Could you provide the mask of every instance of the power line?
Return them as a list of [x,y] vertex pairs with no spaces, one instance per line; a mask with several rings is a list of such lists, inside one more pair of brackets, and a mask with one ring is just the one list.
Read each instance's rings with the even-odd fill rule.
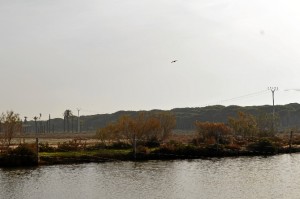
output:
[[300,89],[286,89],[283,91],[300,91]]
[[273,114],[272,127],[272,131],[274,131],[274,129],[275,123],[274,125],[275,121],[275,108],[274,104],[275,100],[274,99],[274,95],[275,91],[278,91],[278,87],[268,87],[268,91],[269,89],[272,93],[272,97],[273,107]]
[[231,98],[218,101],[217,101],[210,103],[205,104],[204,106],[214,105],[217,104],[221,104],[225,102],[237,100],[242,99],[253,97],[263,95],[269,92],[267,91],[269,90],[262,90],[257,92],[246,94],[244,95]]
[[78,121],[78,132],[80,132],[80,114],[79,113],[81,109],[79,108],[77,108],[78,114],[78,119],[77,117]]

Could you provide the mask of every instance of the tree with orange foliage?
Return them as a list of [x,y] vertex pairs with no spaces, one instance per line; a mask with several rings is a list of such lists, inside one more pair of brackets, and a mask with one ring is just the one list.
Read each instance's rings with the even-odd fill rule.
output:
[[131,118],[131,119],[128,126],[129,128],[129,132],[128,130],[129,136],[127,133],[127,139],[132,139],[134,138],[142,141],[146,141],[158,136],[161,128],[160,127],[160,123],[158,119],[154,117],[143,112],[140,112],[135,118]]
[[242,112],[238,112],[238,116],[239,117],[235,118],[230,117],[228,120],[229,126],[234,130],[235,134],[243,136],[244,138],[247,137],[252,137],[258,134],[258,128],[256,120],[254,116],[253,115]]
[[203,142],[207,142],[209,140],[213,139],[215,143],[219,138],[220,138],[230,133],[230,128],[223,123],[202,122],[201,122],[197,121],[198,122],[195,122],[196,129],[200,138],[202,138]]
[[176,126],[176,119],[175,115],[170,112],[162,112],[156,117],[158,117],[160,121],[160,125],[162,130],[161,131],[161,139],[163,140],[170,136],[172,131]]
[[109,141],[115,137],[116,136],[114,136],[117,131],[117,130],[116,126],[117,127],[114,123],[111,123],[109,124],[105,127],[97,130],[96,133],[96,137],[103,143],[101,144],[105,144],[107,142],[111,142]]
[[97,136],[102,142],[107,138],[113,138],[116,140],[127,139],[132,145],[135,139],[139,141],[160,140],[164,139],[171,134],[171,130],[176,126],[176,121],[175,116],[167,113],[151,114],[147,114],[144,112],[140,112],[137,116],[133,117],[126,115],[120,117],[117,122],[111,123],[105,127],[97,130]]

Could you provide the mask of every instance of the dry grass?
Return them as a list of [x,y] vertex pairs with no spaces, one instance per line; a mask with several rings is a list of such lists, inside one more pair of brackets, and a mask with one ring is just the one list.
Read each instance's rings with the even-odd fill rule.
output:
[[[37,136],[40,143],[47,143],[51,146],[55,147],[60,143],[68,142],[73,141],[84,143],[88,146],[93,145],[100,142],[99,140],[95,138],[95,132],[70,133],[66,133],[60,132],[62,133],[46,133],[35,135],[37,134],[26,134],[21,136],[19,135],[12,139],[12,146],[16,146],[21,143],[35,143]],[[178,143],[186,144],[191,143],[193,139],[197,137],[197,133],[188,131],[190,132],[176,132],[172,134],[169,138],[164,141],[165,144],[172,140]],[[283,145],[288,145],[290,137],[290,133],[282,133],[270,139],[274,142],[280,143]],[[293,133],[293,139],[292,141],[293,145],[300,145],[300,133]],[[243,140],[239,141],[235,140],[236,141],[232,142],[240,146],[248,144]]]
[[[48,143],[49,145],[50,146],[57,147],[58,143],[70,142],[71,141],[81,142],[85,142],[87,146],[93,145],[100,142],[99,140],[95,138],[95,134],[94,132],[72,133],[66,133],[60,132],[62,133],[55,133],[31,134],[17,135],[16,137],[12,139],[12,146],[16,146],[20,144],[21,143],[35,143],[37,136],[39,139],[39,143]],[[165,140],[165,142],[169,142],[171,140],[185,144],[189,143],[196,137],[196,133],[186,132],[187,133],[182,132],[180,133],[175,133]]]
[[99,142],[95,137],[95,133],[94,132],[90,132],[88,133],[55,133],[35,134],[31,134],[19,135],[12,139],[12,146],[16,146],[20,144],[21,143],[35,143],[36,141],[36,137],[40,138],[39,139],[39,143],[47,143],[50,145],[48,146],[53,146],[55,147],[60,143],[68,142],[73,141],[86,143],[86,145],[93,145]]
[[169,142],[169,141],[173,140],[177,142],[179,142],[185,144],[191,143],[194,138],[196,138],[196,133],[192,133],[188,132],[186,133],[176,133],[170,136],[165,142]]

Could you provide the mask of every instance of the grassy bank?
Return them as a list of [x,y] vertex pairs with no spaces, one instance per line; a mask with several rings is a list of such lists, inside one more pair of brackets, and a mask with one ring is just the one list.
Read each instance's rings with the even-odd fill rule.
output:
[[40,164],[44,165],[51,164],[62,164],[77,163],[98,162],[121,161],[133,161],[156,160],[164,160],[187,159],[196,159],[218,157],[228,157],[251,156],[268,156],[287,153],[295,153],[300,152],[300,148],[279,148],[275,150],[267,149],[263,151],[255,150],[249,150],[245,149],[241,150],[233,150],[216,148],[216,146],[202,147],[196,147],[188,145],[177,148],[170,149],[162,148],[154,148],[148,149],[134,153],[131,149],[106,149],[90,151],[79,151],[57,152],[46,152],[40,153]]
[[37,157],[36,146],[33,144],[24,144],[20,145],[16,148],[10,148],[7,152],[0,154],[0,167],[31,166],[42,165],[65,164],[79,163],[96,162],[123,161],[161,160],[186,159],[195,159],[217,157],[259,156],[266,156],[287,153],[293,153],[300,152],[300,148],[298,144],[291,147],[287,145],[281,145],[277,142],[269,139],[261,139],[252,142],[246,145],[218,144],[184,144],[181,142],[171,141],[167,143],[153,147],[142,145],[137,145],[135,153],[132,146],[127,143],[116,143],[108,145],[102,144],[97,144],[89,146],[82,145],[76,142],[71,142],[59,144],[55,147],[41,143],[39,146],[39,153]]
[[109,161],[126,160],[130,159],[132,152],[132,150],[126,149],[101,149],[103,150],[82,151],[77,151],[55,152],[43,152],[39,153],[40,164],[58,164],[75,163],[96,162],[105,162]]

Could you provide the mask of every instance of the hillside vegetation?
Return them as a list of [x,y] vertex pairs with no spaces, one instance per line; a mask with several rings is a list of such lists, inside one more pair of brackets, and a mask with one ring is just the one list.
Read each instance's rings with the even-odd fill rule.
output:
[[[195,130],[195,121],[206,122],[220,122],[227,123],[229,117],[236,117],[238,112],[244,112],[253,115],[257,117],[264,114],[272,114],[274,108],[270,105],[258,106],[248,106],[244,107],[238,106],[228,106],[217,105],[213,106],[210,106],[198,108],[176,108],[169,111],[174,114],[176,118],[176,125],[175,130],[180,130],[184,131]],[[122,115],[135,116],[142,112],[146,112],[151,113],[160,112],[163,110],[153,110],[149,111],[119,111],[115,113],[109,114],[102,114],[82,116],[80,118],[82,131],[95,131],[99,128],[105,127],[109,123],[117,121]],[[278,129],[283,130],[296,127],[300,124],[300,104],[296,103],[292,103],[285,105],[279,105],[275,106],[275,112],[278,119]],[[60,131],[64,131],[64,120],[61,118],[56,118],[50,120],[51,126],[51,131],[53,130],[56,132]],[[75,133],[77,130],[77,118],[75,115],[69,122],[70,124],[69,131],[72,132],[72,128]],[[28,132],[34,132],[35,126],[34,121],[28,121]],[[46,123],[46,121],[38,121],[38,127]],[[65,129],[66,132],[66,126]]]

